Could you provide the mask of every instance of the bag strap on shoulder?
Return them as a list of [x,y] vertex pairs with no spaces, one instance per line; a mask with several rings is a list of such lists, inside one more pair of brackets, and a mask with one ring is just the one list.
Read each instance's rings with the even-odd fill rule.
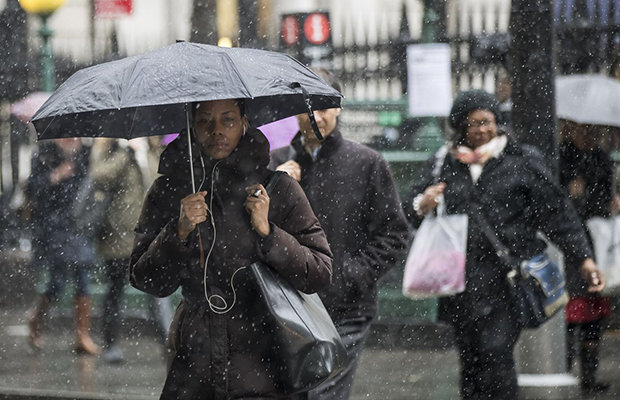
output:
[[499,259],[512,269],[516,268],[519,263],[511,254],[507,246],[501,241],[493,228],[485,217],[481,206],[477,203],[472,203],[476,206],[472,216],[479,224],[482,231],[493,247]]
[[[482,231],[493,247],[501,261],[511,268],[513,270],[519,267],[519,260],[512,256],[508,248],[499,238],[494,228],[490,224],[486,218],[482,207],[479,203],[475,202],[473,204],[475,208],[472,213],[472,218],[475,218],[479,224]],[[553,179],[547,175],[538,166],[531,162],[530,157],[535,156],[537,150],[529,151],[526,148],[522,155],[523,155],[526,167],[530,169],[533,173],[539,176],[542,180]]]
[[274,188],[282,176],[282,175],[286,173],[282,171],[274,171],[269,177],[265,185],[265,189],[267,193],[268,196],[270,196]]

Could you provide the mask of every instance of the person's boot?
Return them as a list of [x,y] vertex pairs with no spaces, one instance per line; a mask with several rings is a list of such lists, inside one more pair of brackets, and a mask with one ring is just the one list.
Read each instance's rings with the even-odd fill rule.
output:
[[100,350],[98,346],[93,341],[90,336],[89,329],[90,331],[90,297],[86,296],[80,296],[76,298],[76,336],[75,351],[78,353],[93,355],[99,354]]
[[584,393],[600,393],[606,391],[610,388],[610,384],[608,383],[597,380],[596,376],[598,368],[599,358],[599,341],[584,341],[580,343],[580,355],[582,368],[581,381],[581,388]]
[[105,362],[109,364],[124,364],[124,355],[120,347],[113,343],[108,345],[104,349],[102,357]]
[[40,352],[43,346],[41,335],[44,319],[49,309],[51,302],[46,296],[42,295],[38,297],[38,298],[33,309],[31,310],[28,324],[29,328],[28,343],[31,349],[36,352]]

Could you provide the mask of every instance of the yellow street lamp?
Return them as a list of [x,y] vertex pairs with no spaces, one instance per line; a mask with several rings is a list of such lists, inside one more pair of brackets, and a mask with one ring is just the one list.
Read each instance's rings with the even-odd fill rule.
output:
[[38,15],[41,19],[42,25],[39,31],[42,41],[42,47],[40,52],[42,65],[42,90],[46,92],[52,92],[55,88],[55,70],[53,57],[53,53],[50,41],[53,31],[47,24],[49,17],[63,4],[65,0],[19,0],[21,7],[28,13]]
[[51,15],[55,11],[61,6],[62,6],[65,0],[18,0],[21,6],[27,13],[41,15]]

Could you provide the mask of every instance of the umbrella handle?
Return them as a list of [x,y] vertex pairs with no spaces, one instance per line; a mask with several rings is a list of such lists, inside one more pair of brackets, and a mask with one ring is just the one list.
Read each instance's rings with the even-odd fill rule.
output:
[[304,102],[306,106],[307,112],[309,118],[314,132],[316,136],[319,141],[323,141],[324,139],[319,129],[314,116],[311,104],[311,100],[309,95],[307,91],[304,86],[297,82],[291,84],[292,88],[298,87],[301,89]]

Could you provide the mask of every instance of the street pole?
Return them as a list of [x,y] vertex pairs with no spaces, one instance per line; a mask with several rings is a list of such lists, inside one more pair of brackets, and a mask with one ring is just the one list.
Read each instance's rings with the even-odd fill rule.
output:
[[512,73],[513,83],[513,122],[514,130],[518,135],[518,139],[523,143],[535,146],[542,152],[556,173],[558,164],[557,151],[557,145],[555,137],[557,119],[555,111],[555,83],[553,41],[554,37],[553,28],[553,7],[552,0],[512,0],[510,33],[512,38],[512,46],[511,53],[513,69]]
[[48,25],[49,14],[45,15],[41,15],[41,19],[42,25],[39,31],[39,35],[41,36],[42,44],[41,52],[42,76],[41,86],[43,91],[50,93],[54,91],[56,87],[55,68],[53,57],[53,52],[50,39],[53,34],[53,30]]
[[48,22],[49,17],[63,4],[65,0],[19,0],[21,6],[27,13],[41,17],[41,26],[39,33],[42,43],[40,51],[41,63],[41,90],[50,93],[54,91],[56,87],[55,80],[55,69],[53,56],[53,52],[50,40],[53,34],[53,30],[49,27]]
[[[536,146],[543,154],[557,177],[558,169],[558,155],[556,137],[555,84],[553,43],[554,38],[553,25],[553,7],[552,0],[512,0],[510,32],[512,40],[511,56],[513,87],[513,107],[512,114],[514,130],[520,143]],[[564,313],[560,312],[540,329],[524,331],[517,345],[516,356],[518,367],[521,399],[574,399],[579,392],[578,380],[566,372],[566,335]],[[562,261],[557,251],[551,250],[552,258]]]
[[435,8],[437,2],[434,0],[424,0],[424,5],[423,24],[421,36],[421,43],[432,43],[436,42],[437,38],[437,32],[436,25],[439,19],[438,14]]
[[193,0],[192,3],[191,29],[190,40],[192,42],[216,45],[218,41],[217,16],[217,0]]
[[258,37],[258,0],[238,0],[238,6],[239,10],[238,14],[239,24],[239,43],[241,47],[258,48],[261,44]]

